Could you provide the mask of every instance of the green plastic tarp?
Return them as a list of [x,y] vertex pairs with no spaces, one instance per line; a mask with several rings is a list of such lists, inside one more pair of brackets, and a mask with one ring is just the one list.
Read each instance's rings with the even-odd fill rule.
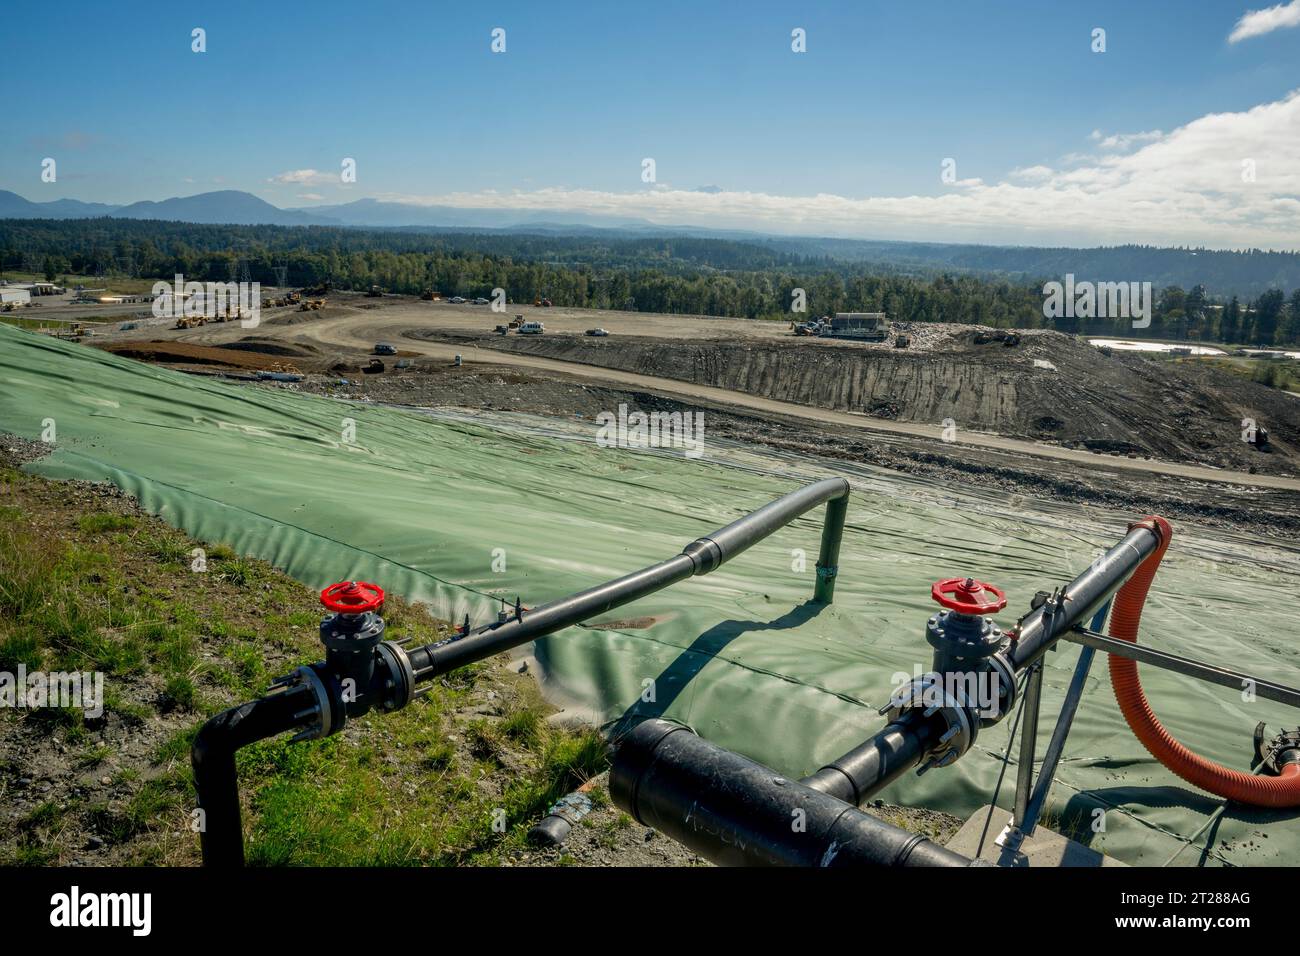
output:
[[[1077,509],[946,487],[876,469],[788,456],[707,439],[705,458],[596,447],[594,422],[400,410],[178,373],[0,325],[0,430],[35,439],[54,427],[53,453],[28,468],[49,477],[110,481],[138,498],[143,507],[193,536],[266,559],[312,587],[359,577],[421,602],[446,619],[486,623],[504,599],[536,605],[669,557],[685,544],[813,478],[844,473],[854,484],[833,606],[810,605],[821,512],[811,513],[721,568],[537,643],[544,687],[551,698],[607,722],[630,711],[662,714],[788,775],[803,776],[881,727],[876,711],[901,679],[929,666],[924,621],[935,609],[928,588],[935,579],[969,573],[1008,592],[1007,627],[1036,591],[1066,582],[1121,536],[1133,515],[1100,516]],[[1143,619],[1143,642],[1291,684],[1300,683],[1300,657],[1291,623],[1298,555],[1284,547],[1180,531],[1158,576]],[[1191,790],[1151,758],[1130,733],[1117,709],[1100,654],[1056,776],[1047,822],[1082,820],[1080,834],[1094,847],[1133,864],[1162,864],[1221,802]],[[1145,666],[1143,680],[1157,713],[1179,738],[1208,757],[1246,769],[1254,724],[1297,722],[1286,708]],[[1002,766],[1008,722],[982,731],[972,752],[950,768],[899,780],[880,797],[967,815],[989,801]],[[1288,863],[1297,860],[1300,826],[1293,814],[1231,810],[1217,827],[1204,863]],[[1041,753],[1079,650],[1065,645],[1046,659]],[[1008,807],[1015,776],[1014,749],[998,803]],[[1106,810],[1101,833],[1088,826],[1097,807]],[[1196,863],[1202,851],[1187,847],[1177,862]]]

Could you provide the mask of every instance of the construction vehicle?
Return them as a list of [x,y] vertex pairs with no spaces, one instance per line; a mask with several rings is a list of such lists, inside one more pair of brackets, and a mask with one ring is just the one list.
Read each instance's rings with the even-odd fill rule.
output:
[[396,355],[398,350],[395,346],[385,343],[377,343],[374,347],[374,355]]
[[180,330],[191,329],[203,326],[207,323],[207,318],[202,315],[195,315],[193,316],[184,316],[178,317],[173,327],[176,330]]
[[379,285],[371,285],[369,289],[366,293],[366,297],[381,297],[384,295],[384,291]]
[[886,340],[888,333],[888,325],[885,312],[879,313],[836,313],[828,325],[822,323],[822,330],[817,334],[822,337],[881,342]]
[[818,319],[814,319],[800,323],[792,323],[792,330],[794,335],[799,336],[815,336],[819,335],[823,332],[824,328],[822,321]]
[[431,289],[421,293],[420,299],[424,301],[441,301],[441,297]]
[[911,347],[911,336],[904,334],[898,334],[894,341],[894,348],[902,349]]
[[973,340],[974,344],[979,345],[994,343],[1001,343],[1009,347],[1017,346],[1021,340],[1019,334],[1013,331],[995,331],[977,331]]
[[379,358],[374,358],[365,366],[360,370],[365,374],[375,374],[384,373],[386,366]]
[[509,323],[508,328],[514,330],[519,328],[524,322],[524,316],[521,314],[517,314],[514,319]]
[[511,329],[510,325],[497,324],[494,330],[497,334],[505,335],[509,333]]
[[317,311],[324,307],[327,301],[326,299],[312,299],[308,300],[303,300],[298,311]]
[[552,307],[552,301],[548,298],[537,296],[533,302],[534,307]]

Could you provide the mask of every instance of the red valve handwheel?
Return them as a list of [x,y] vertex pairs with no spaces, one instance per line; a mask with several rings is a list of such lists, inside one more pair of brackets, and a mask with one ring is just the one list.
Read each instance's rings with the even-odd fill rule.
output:
[[992,585],[969,578],[952,578],[935,582],[932,587],[932,598],[943,607],[965,614],[974,615],[987,615],[1003,609],[1007,604],[1005,593]]
[[324,589],[320,595],[321,602],[326,609],[340,614],[358,614],[379,610],[384,605],[385,595],[383,589],[374,584],[363,582],[354,582],[344,581],[332,585]]

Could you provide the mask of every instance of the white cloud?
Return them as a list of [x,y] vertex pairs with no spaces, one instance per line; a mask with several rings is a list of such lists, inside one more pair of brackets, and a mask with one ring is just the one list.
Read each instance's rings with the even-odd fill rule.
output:
[[1033,181],[1039,181],[1050,179],[1053,174],[1053,170],[1049,167],[1044,165],[1033,165],[1035,166],[1017,168],[1013,169],[1009,175],[1015,178]]
[[1126,151],[1137,145],[1158,140],[1164,135],[1162,131],[1157,130],[1126,134],[1120,133],[1106,135],[1100,130],[1094,129],[1088,137],[1098,144],[1098,148],[1105,151]]
[[[1042,165],[1014,170],[1001,182],[963,181],[959,190],[936,182],[933,195],[851,197],[835,195],[783,196],[754,192],[665,189],[620,192],[556,187],[502,192],[497,190],[430,196],[380,194],[378,199],[428,205],[635,217],[666,225],[693,225],[784,233],[999,243],[1072,244],[1140,243],[1297,249],[1300,243],[1300,114],[1300,91],[1243,112],[1209,114],[1164,134],[1128,134],[1147,140],[1134,151],[1076,158],[1055,168]],[[1243,163],[1253,160],[1254,182],[1243,179]],[[1093,142],[1115,138],[1101,133]]]
[[1300,26],[1300,0],[1291,0],[1291,2],[1280,4],[1261,10],[1251,10],[1242,15],[1235,25],[1228,38],[1228,43],[1235,43],[1272,32],[1279,29]]
[[312,169],[300,169],[283,172],[269,178],[266,182],[276,184],[319,185],[339,181],[338,173],[331,173],[323,172]]
[[319,201],[325,198],[323,195],[312,192],[302,193],[297,194],[297,198],[309,201]]

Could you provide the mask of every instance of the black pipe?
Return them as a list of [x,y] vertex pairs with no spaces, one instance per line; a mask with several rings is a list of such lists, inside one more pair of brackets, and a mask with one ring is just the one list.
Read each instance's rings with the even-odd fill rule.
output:
[[[1159,543],[1158,534],[1146,525],[1134,525],[1125,537],[1052,598],[1020,621],[1011,644],[998,654],[1003,666],[1019,673],[1039,660],[1065,634],[1079,626],[1118,591]],[[938,735],[935,722],[916,711],[909,711],[869,739],[800,783],[859,806],[927,757]],[[1005,707],[985,723],[997,723],[1006,715]]]
[[930,841],[871,816],[834,797],[778,775],[771,769],[702,739],[685,728],[658,718],[641,723],[619,742],[608,785],[614,803],[641,821],[719,865],[804,866],[968,866],[971,861]]
[[1007,654],[1007,659],[1017,673],[1039,660],[1065,632],[1081,625],[1122,587],[1142,563],[1159,546],[1159,535],[1146,525],[1134,525],[1123,539],[1065,587],[1056,601],[1050,600],[1021,620],[1016,630],[1015,638]]
[[829,602],[833,591],[833,571],[829,577],[820,570],[837,566],[849,491],[847,480],[831,477],[800,488],[708,535],[691,542],[675,557],[554,602],[524,611],[522,615],[484,628],[469,635],[416,648],[407,652],[418,683],[429,680],[465,665],[521,645],[649,595],[686,578],[709,573],[805,513],[829,501],[822,538],[814,598]]
[[266,696],[216,715],[201,727],[192,745],[191,757],[200,814],[199,820],[202,852],[205,866],[241,867],[244,861],[243,842],[235,754],[242,746],[303,726],[302,712],[315,707],[315,696],[307,686],[297,686]]
[[932,723],[916,711],[909,711],[869,739],[800,782],[806,786],[856,806],[861,806],[874,794],[919,764],[937,733]]
[[[481,629],[462,638],[430,644],[407,652],[387,642],[371,647],[382,632],[367,635],[367,647],[381,656],[368,661],[352,661],[344,668],[351,674],[381,676],[377,686],[355,685],[357,695],[345,700],[334,668],[320,662],[279,682],[286,688],[213,717],[198,731],[191,754],[202,819],[201,840],[205,865],[239,866],[244,863],[235,752],[247,744],[307,725],[322,737],[339,730],[348,717],[368,711],[377,703],[386,710],[399,709],[411,699],[411,685],[570,626],[660,590],[693,575],[706,574],[822,503],[831,502],[823,529],[819,565],[833,568],[837,561],[850,487],[844,478],[830,478],[800,488],[708,535],[690,543],[675,557]],[[830,601],[830,593],[819,574],[815,599]]]

